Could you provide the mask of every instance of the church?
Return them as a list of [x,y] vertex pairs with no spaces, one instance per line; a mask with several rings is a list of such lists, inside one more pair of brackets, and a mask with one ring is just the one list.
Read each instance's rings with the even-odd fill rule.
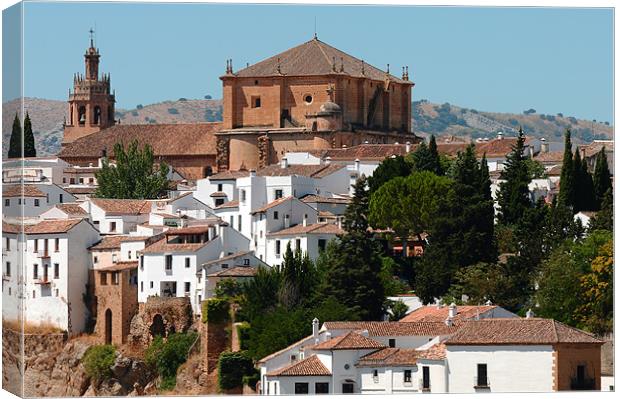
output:
[[411,131],[411,104],[413,83],[409,79],[408,67],[403,67],[400,78],[389,73],[389,66],[383,71],[321,41],[315,36],[311,40],[235,72],[232,60],[227,60],[225,72],[220,78],[223,85],[223,121],[219,123],[201,123],[169,125],[120,125],[113,120],[115,95],[110,93],[110,75],[98,76],[99,52],[92,43],[85,55],[86,75],[75,75],[74,92],[69,95],[70,121],[66,124],[61,158],[76,164],[94,163],[103,151],[112,158],[111,149],[116,141],[129,142],[129,136],[153,147],[156,157],[165,160],[187,179],[200,179],[216,171],[257,169],[279,162],[284,153],[348,147],[366,143],[416,143],[422,140]]

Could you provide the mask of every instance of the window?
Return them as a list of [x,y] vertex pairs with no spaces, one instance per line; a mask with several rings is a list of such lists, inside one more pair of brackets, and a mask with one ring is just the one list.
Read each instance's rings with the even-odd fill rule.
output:
[[63,194],[59,194],[59,203],[63,203]]
[[98,257],[96,256],[94,256],[93,261],[94,264],[97,264],[98,262]]
[[187,257],[185,259],[185,268],[190,268],[190,259],[191,258]]
[[150,281],[150,287],[151,289],[155,286],[154,285],[153,281]]
[[412,371],[413,370],[404,370],[404,382],[407,383],[411,383]]
[[59,295],[59,289],[55,289],[55,296],[58,297]]
[[250,264],[250,259],[244,259],[243,262],[244,266],[249,266]]
[[34,205],[35,207],[39,207],[40,205],[39,199],[34,199]]
[[295,385],[295,394],[308,394],[309,392],[309,384],[306,382],[296,382]]
[[283,190],[281,189],[276,189],[275,191],[275,195],[274,195],[276,200],[282,198],[283,196]]
[[278,220],[279,219],[279,215],[278,211],[274,211],[273,214],[273,218],[274,220]]
[[477,373],[476,386],[479,387],[487,387],[488,385],[487,370],[487,364],[477,364]]
[[9,207],[10,205],[10,199],[6,198],[8,199],[5,199],[4,203],[5,207]]
[[425,390],[430,390],[430,367],[428,366],[423,366],[422,371],[423,376],[422,381],[422,389]]
[[94,182],[94,178],[89,178],[89,184],[93,184]]
[[55,252],[59,252],[59,238],[55,238],[54,242],[55,246]]
[[245,202],[246,200],[246,191],[243,189],[241,189],[240,192],[241,202]]
[[32,294],[32,298],[36,298],[36,293],[33,289]]
[[396,340],[394,339],[389,339],[389,347],[393,348],[396,347]]
[[79,183],[82,184],[84,183],[84,180],[81,176],[79,179]]
[[115,263],[117,262],[117,254],[113,253],[115,254],[112,254],[112,262]]
[[172,255],[165,255],[165,270],[167,271],[171,271],[172,269]]
[[75,178],[70,178],[70,184],[75,184]]
[[342,386],[342,393],[345,394],[350,394],[354,393],[354,387],[353,383],[343,383]]
[[112,275],[112,284],[114,285],[118,285],[119,283],[119,273],[117,272],[113,272]]
[[221,265],[221,268],[224,269],[228,269],[229,265],[228,267],[228,264],[225,263]]
[[224,204],[224,199],[222,198],[218,198],[216,199],[215,200],[215,206],[218,207]]
[[33,277],[34,279],[38,279],[38,264],[34,264],[33,267]]
[[238,215],[238,231],[241,231],[242,227],[242,215]]
[[66,177],[63,177],[62,180],[63,184],[66,184]]
[[315,394],[328,394],[329,392],[329,383],[325,382],[318,382],[316,383],[315,384]]
[[232,228],[234,225],[234,215],[230,215],[230,221],[229,223]]
[[261,106],[261,100],[260,96],[253,96],[251,99],[252,108],[260,108]]
[[140,289],[142,293],[144,290],[144,282],[140,282]]
[[38,252],[38,239],[34,239],[34,252]]
[[301,250],[301,239],[296,239],[295,242],[295,247],[297,250]]
[[378,383],[378,370],[374,369],[376,370],[373,370],[373,379],[375,383]]
[[318,245],[319,251],[323,251],[325,250],[327,241],[324,239],[319,239],[318,241]]
[[281,244],[280,240],[276,240],[275,243],[275,251],[276,257],[279,257],[281,253]]
[[190,282],[186,282],[184,283],[185,291],[183,292],[188,293],[190,292],[191,284]]
[[10,239],[9,237],[5,237],[5,249],[6,251],[10,251]]
[[10,262],[6,262],[6,271],[5,273],[7,277],[10,277],[11,275],[11,264]]
[[129,260],[130,258],[131,260],[131,251],[128,251],[128,256],[127,254]]
[[59,265],[58,263],[54,263],[54,277],[52,278],[57,279],[59,278]]
[[104,272],[100,272],[100,284],[103,285],[107,285],[107,273]]
[[22,198],[18,198],[18,205],[21,205],[22,203]]
[[217,191],[220,192],[223,190],[223,184],[221,183],[220,182],[217,186]]
[[144,258],[141,254],[140,259],[140,269],[143,270],[144,270]]
[[116,232],[116,222],[110,222],[110,232]]
[[304,96],[304,100],[307,105],[308,103],[308,105],[312,103],[313,99],[313,97],[309,94],[308,94]]

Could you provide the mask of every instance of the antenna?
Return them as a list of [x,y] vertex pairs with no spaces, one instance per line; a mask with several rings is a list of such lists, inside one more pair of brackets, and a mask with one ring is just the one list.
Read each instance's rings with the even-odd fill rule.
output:
[[315,15],[314,20],[314,39],[317,39],[317,19]]

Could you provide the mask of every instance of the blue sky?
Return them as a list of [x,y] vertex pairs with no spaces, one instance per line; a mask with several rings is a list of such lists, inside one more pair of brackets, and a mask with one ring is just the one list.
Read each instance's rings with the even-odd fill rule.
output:
[[[307,6],[175,4],[26,3],[24,10],[25,96],[65,100],[75,72],[83,72],[83,54],[88,44],[88,30],[96,25],[96,42],[102,55],[101,71],[110,73],[119,109],[171,99],[185,98],[221,97],[221,81],[217,78],[225,72],[225,59],[232,58],[235,70],[313,38],[315,17],[319,39],[383,69],[388,62],[392,71],[400,72],[402,65],[409,65],[410,77],[416,83],[412,98],[453,104],[485,111],[518,112],[531,108],[546,114],[562,113],[582,118],[613,122],[613,13],[611,9],[416,7],[412,6]],[[20,95],[9,84],[2,95],[5,100]]]

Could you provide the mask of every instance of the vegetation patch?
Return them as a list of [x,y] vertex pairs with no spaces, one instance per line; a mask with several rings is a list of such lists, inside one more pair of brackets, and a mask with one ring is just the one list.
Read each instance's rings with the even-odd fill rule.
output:
[[[243,386],[245,376],[255,376],[257,372],[253,365],[252,359],[248,356],[246,352],[242,351],[243,352],[223,352],[220,356],[218,366],[219,386],[220,390],[228,390]],[[250,378],[245,380],[249,382]]]
[[221,323],[230,320],[230,306],[229,302],[225,299],[219,298],[213,298],[202,302],[202,320],[204,323],[208,322],[217,323]]
[[82,360],[87,374],[88,376],[97,381],[101,381],[111,376],[112,372],[111,368],[115,362],[116,354],[116,348],[112,345],[97,345],[89,348],[86,352]]
[[177,333],[171,334],[165,341],[161,336],[157,336],[145,352],[145,361],[148,366],[156,370],[161,378],[160,389],[167,390],[174,388],[176,384],[176,374],[179,367],[187,360],[189,351],[193,343],[196,341],[197,333],[192,332],[186,333]]

